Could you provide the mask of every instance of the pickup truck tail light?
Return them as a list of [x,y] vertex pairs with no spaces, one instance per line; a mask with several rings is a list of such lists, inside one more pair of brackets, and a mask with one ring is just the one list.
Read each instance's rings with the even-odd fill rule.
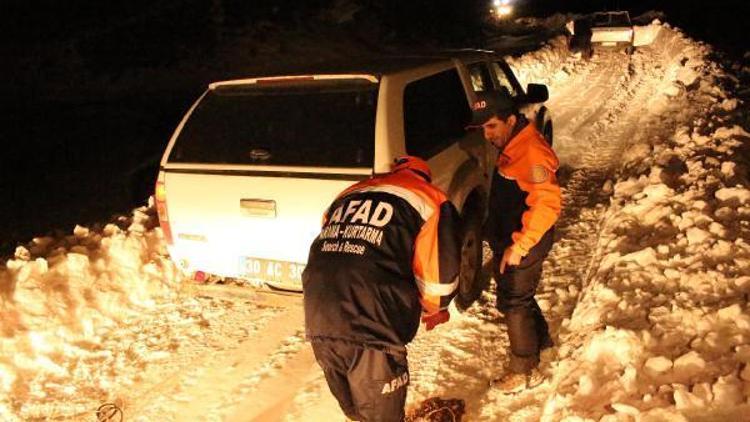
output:
[[173,239],[168,214],[166,199],[166,186],[161,176],[156,183],[155,190],[155,201],[159,222],[165,239],[168,245],[173,245]]

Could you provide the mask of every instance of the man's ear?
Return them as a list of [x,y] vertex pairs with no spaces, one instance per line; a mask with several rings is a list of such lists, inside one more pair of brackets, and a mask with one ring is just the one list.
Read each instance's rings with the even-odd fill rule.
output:
[[507,118],[506,123],[509,127],[514,127],[517,121],[517,116],[514,114],[512,114]]

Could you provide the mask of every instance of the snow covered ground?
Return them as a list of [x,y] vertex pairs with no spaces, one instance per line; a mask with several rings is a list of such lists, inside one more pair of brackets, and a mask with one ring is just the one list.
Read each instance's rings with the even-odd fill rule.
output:
[[[640,30],[654,41],[630,57],[616,52],[597,54],[590,62],[569,54],[561,37],[540,50],[509,61],[522,79],[548,83],[555,120],[555,146],[564,165],[560,173],[566,203],[538,296],[558,346],[544,353],[542,367],[548,377],[540,387],[508,397],[488,386],[488,380],[501,374],[508,344],[492,292],[487,292],[473,307],[430,332],[420,332],[409,349],[412,376],[408,406],[432,396],[465,399],[468,421],[530,420],[617,421],[747,420],[750,410],[750,191],[748,187],[750,136],[740,125],[748,123],[746,106],[736,98],[738,80],[709,59],[710,47],[686,38],[680,31],[657,22]],[[301,312],[298,298],[269,299],[246,288],[224,290],[187,283],[168,260],[152,208],[145,207],[104,227],[76,228],[69,237],[37,239],[18,249],[0,276],[0,420],[68,419],[92,420],[100,404],[115,403],[128,420],[263,420],[310,421],[343,419],[303,338]]]

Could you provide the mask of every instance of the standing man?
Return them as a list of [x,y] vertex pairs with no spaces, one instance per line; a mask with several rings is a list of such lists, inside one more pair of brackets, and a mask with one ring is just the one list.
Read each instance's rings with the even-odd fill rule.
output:
[[497,287],[497,307],[504,313],[510,344],[509,361],[506,374],[492,384],[507,392],[517,392],[535,383],[540,377],[537,369],[540,351],[553,345],[545,319],[534,297],[541,275],[543,261],[552,247],[553,227],[561,212],[561,191],[556,177],[559,161],[547,141],[519,110],[511,97],[503,92],[482,92],[472,106],[473,115],[471,126],[482,128],[485,139],[500,150],[491,186],[487,232],[493,252],[493,265]]
[[431,172],[426,162],[417,157],[407,156],[396,159],[391,172],[353,185],[340,194],[325,213],[321,233],[312,244],[307,265],[302,277],[303,283],[306,336],[311,342],[316,359],[324,372],[329,387],[347,418],[363,421],[401,421],[404,417],[404,407],[409,377],[405,345],[413,339],[422,319],[428,330],[449,319],[447,307],[457,288],[460,257],[458,213],[442,191],[430,184]]

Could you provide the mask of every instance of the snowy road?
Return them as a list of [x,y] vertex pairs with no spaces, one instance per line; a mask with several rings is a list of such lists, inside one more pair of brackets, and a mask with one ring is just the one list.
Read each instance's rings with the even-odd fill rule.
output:
[[[650,421],[725,418],[748,414],[750,391],[750,319],[747,302],[750,291],[750,191],[743,188],[750,163],[739,162],[750,136],[734,123],[739,105],[719,88],[720,70],[706,60],[706,48],[668,27],[657,24],[645,28],[653,42],[630,56],[617,52],[598,53],[590,62],[568,54],[563,39],[509,62],[523,81],[547,83],[555,127],[555,148],[560,157],[564,207],[537,297],[549,323],[557,346],[543,353],[541,366],[548,379],[539,387],[508,397],[487,385],[502,372],[508,346],[501,314],[494,307],[494,285],[463,315],[453,311],[451,321],[430,332],[420,332],[409,348],[411,379],[407,407],[433,396],[465,399],[467,421],[512,421],[561,420]],[[100,234],[81,229],[69,238],[41,240],[31,250],[21,249],[0,280],[4,339],[0,339],[0,388],[11,400],[0,399],[0,419],[16,420],[54,418],[87,420],[99,404],[110,401],[122,409],[127,421],[329,421],[344,420],[303,337],[299,298],[269,298],[246,289],[180,286],[173,266],[164,260],[152,216],[138,210],[128,230],[108,227]],[[41,319],[45,307],[53,320]]]

